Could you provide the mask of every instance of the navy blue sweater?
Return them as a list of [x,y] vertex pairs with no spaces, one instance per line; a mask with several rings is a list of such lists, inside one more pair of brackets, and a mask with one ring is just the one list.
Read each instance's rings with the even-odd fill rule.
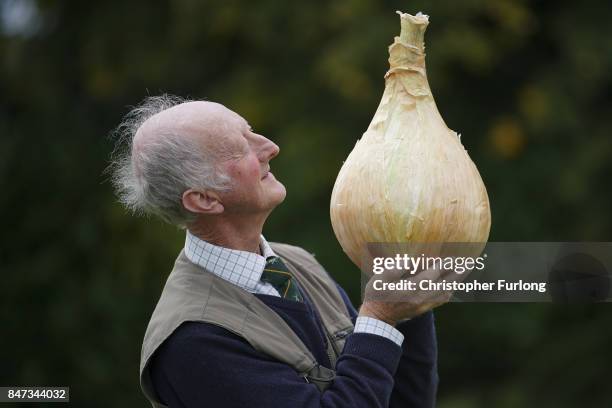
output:
[[[437,384],[437,350],[433,314],[429,312],[415,319],[402,323],[397,328],[406,336],[402,347],[383,337],[364,333],[355,333],[348,337],[343,351],[336,365],[336,380],[324,393],[319,392],[316,386],[308,383],[291,367],[255,350],[243,338],[215,325],[199,322],[183,323],[157,350],[151,362],[153,384],[161,400],[170,407],[268,408],[289,407],[309,408],[322,407],[331,408],[434,407]],[[330,367],[326,351],[326,340],[320,323],[309,302],[300,303],[268,295],[255,295],[282,317],[311,351],[320,364]],[[354,323],[357,313],[344,291],[340,290]]]

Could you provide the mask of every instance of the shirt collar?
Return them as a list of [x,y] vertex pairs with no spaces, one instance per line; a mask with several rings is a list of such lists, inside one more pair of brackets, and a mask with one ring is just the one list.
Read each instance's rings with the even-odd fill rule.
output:
[[199,238],[187,231],[186,236],[185,249],[185,254],[190,261],[212,273],[248,291],[254,291],[256,286],[260,281],[266,263],[266,259],[276,255],[262,234],[260,237],[260,249],[263,256],[252,252],[231,249],[211,244]]
[[260,248],[264,258],[266,260],[270,257],[275,257],[277,256],[274,252],[265,238],[261,234],[260,239]]

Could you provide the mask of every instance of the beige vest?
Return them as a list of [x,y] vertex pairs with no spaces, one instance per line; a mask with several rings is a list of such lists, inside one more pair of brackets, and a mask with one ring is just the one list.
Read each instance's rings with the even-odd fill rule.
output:
[[[142,347],[140,367],[140,381],[143,392],[154,408],[166,407],[159,400],[152,383],[149,367],[151,358],[160,345],[184,322],[196,321],[214,324],[244,338],[255,349],[293,367],[299,375],[315,385],[323,392],[332,382],[336,372],[318,364],[312,354],[282,318],[254,295],[194,264],[181,252],[167,281],[148,325]],[[343,300],[334,282],[312,255],[300,248],[284,244],[270,243],[274,252],[282,258],[312,302],[319,313],[328,339],[328,354],[333,367],[344,345],[346,336],[352,332],[353,325]]]

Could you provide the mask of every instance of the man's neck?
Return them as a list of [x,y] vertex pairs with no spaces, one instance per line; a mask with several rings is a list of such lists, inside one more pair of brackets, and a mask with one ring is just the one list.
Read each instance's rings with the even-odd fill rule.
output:
[[228,222],[224,220],[208,220],[194,223],[188,226],[189,231],[195,236],[211,244],[227,248],[251,252],[260,254],[260,239],[263,227],[263,221],[258,223],[254,223],[250,220],[238,221]]

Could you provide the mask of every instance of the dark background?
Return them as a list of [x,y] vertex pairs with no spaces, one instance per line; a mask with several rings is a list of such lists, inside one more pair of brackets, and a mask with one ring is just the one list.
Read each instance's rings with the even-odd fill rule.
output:
[[[313,252],[359,304],[359,272],[344,255],[333,234],[328,211],[331,190],[339,168],[373,116],[383,90],[388,46],[399,32],[398,10],[431,15],[426,37],[429,80],[439,108],[449,127],[460,134],[488,189],[492,212],[491,241],[611,241],[612,221],[612,5],[604,1],[387,1],[363,0],[295,2],[267,1],[64,1],[0,0],[0,212],[3,225],[0,252],[0,385],[70,385],[72,405],[92,407],[147,407],[138,387],[138,367],[141,338],[173,260],[183,243],[185,233],[156,220],[131,217],[117,204],[104,172],[113,144],[107,136],[131,107],[147,96],[164,92],[221,102],[245,117],[255,129],[281,145],[281,155],[271,163],[275,175],[287,186],[288,198],[271,216],[264,232],[268,239],[298,244]],[[602,407],[611,405],[612,309],[609,304],[560,306],[547,304],[449,304],[437,310],[440,351],[439,407]]]

